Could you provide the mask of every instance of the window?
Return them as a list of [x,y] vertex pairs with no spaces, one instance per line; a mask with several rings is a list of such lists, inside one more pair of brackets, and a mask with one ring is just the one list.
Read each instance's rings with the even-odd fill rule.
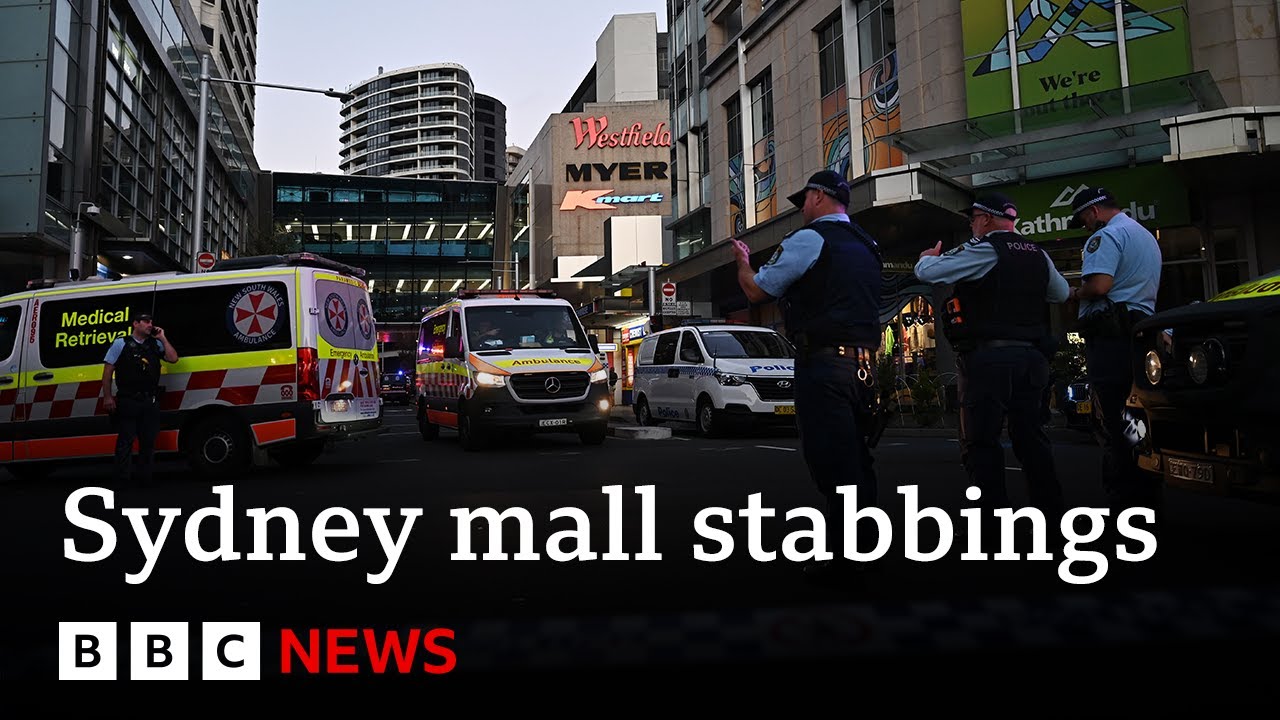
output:
[[[77,297],[45,302],[39,313],[39,350],[41,365],[48,369],[102,364],[106,352],[115,339],[125,337],[131,330],[130,316],[142,308],[152,309],[153,296],[150,291]],[[156,315],[156,324],[165,327],[160,315]]]
[[681,335],[681,341],[679,351],[680,362],[688,364],[701,364],[704,360],[702,353],[695,335],[692,331],[684,331]]
[[182,356],[190,357],[239,352],[288,348],[292,346],[291,317],[286,286],[278,282],[190,287],[158,291],[155,300],[155,320],[166,332]]
[[756,82],[750,86],[753,148],[755,195],[754,217],[757,223],[770,219],[776,214],[775,171],[771,72],[766,70]]
[[468,308],[466,312],[466,321],[473,349],[552,348],[586,348],[590,346],[571,308],[558,306],[498,306]]
[[430,356],[438,360],[443,357],[444,346],[447,334],[447,315],[442,314],[424,320],[421,328],[419,352]]
[[679,334],[674,332],[663,334],[658,338],[655,350],[652,365],[671,365],[675,364],[677,343],[679,338]]
[[822,156],[826,169],[850,178],[851,150],[842,17],[838,14],[818,30],[820,91],[823,150]]
[[276,202],[303,202],[303,189],[298,187],[279,186],[276,191]]
[[746,230],[745,215],[745,200],[743,180],[743,152],[740,99],[736,94],[725,106],[727,119],[726,124],[728,155],[730,227],[735,234]]
[[863,171],[867,172],[901,165],[904,161],[901,151],[889,145],[888,136],[900,129],[900,114],[896,56],[896,24],[892,0],[869,0],[858,5],[859,65],[860,70],[858,94],[862,99],[862,127],[861,136],[864,140]]
[[753,331],[715,331],[703,333],[702,337],[711,356],[718,359],[754,359],[791,358],[795,355],[789,343],[776,333]]
[[12,354],[20,328],[21,320],[21,306],[7,306],[0,309],[0,359],[7,358]]

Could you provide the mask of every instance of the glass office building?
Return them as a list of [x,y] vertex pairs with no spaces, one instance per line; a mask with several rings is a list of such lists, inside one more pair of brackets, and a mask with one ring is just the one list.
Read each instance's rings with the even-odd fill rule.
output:
[[505,246],[508,229],[506,188],[492,182],[402,179],[316,174],[275,173],[261,185],[272,190],[272,229],[276,251],[309,251],[367,270],[373,298],[375,316],[380,325],[417,322],[425,309],[443,303],[464,289],[495,289],[501,282],[493,262],[495,242]]

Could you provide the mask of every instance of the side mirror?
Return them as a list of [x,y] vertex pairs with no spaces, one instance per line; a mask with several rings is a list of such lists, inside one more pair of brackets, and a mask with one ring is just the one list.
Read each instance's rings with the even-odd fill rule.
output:
[[598,354],[600,351],[599,346],[599,342],[598,338],[594,335],[588,335],[588,342],[591,349],[594,353]]
[[446,359],[461,359],[463,355],[462,350],[462,337],[459,335],[446,337],[443,357]]

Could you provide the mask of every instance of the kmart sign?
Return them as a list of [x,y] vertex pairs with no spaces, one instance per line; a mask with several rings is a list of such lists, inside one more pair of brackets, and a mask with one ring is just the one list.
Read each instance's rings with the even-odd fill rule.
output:
[[1188,224],[1190,219],[1186,189],[1175,173],[1161,163],[1048,179],[1025,184],[992,188],[1009,196],[1018,207],[1017,231],[1026,237],[1039,242],[1088,236],[1088,230],[1070,228],[1072,202],[1077,194],[1086,187],[1102,187],[1110,190],[1125,211],[1150,229]]

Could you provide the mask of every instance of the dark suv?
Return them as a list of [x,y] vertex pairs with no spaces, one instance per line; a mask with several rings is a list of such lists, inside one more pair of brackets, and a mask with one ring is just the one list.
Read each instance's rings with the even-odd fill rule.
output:
[[384,373],[381,377],[380,394],[385,402],[396,402],[402,404],[409,404],[414,399],[414,377],[401,371],[396,373]]
[[1129,405],[1130,430],[1141,443],[1140,465],[1148,471],[1160,473],[1168,484],[1221,494],[1277,500],[1280,493],[1280,383],[1280,270],[1222,293],[1207,302],[1193,304],[1158,313],[1135,326],[1135,385]]

